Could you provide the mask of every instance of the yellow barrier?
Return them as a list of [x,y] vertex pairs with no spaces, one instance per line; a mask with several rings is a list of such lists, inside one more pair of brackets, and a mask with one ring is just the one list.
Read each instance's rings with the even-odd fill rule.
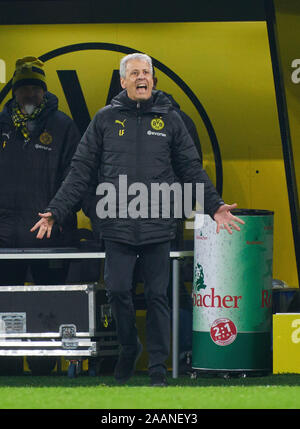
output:
[[282,313],[273,315],[273,373],[300,373],[300,313],[295,314],[286,314]]

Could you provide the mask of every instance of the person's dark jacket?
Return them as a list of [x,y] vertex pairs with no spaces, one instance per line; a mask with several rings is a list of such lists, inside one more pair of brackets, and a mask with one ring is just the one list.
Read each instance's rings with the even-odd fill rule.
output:
[[37,118],[29,124],[31,139],[26,144],[20,129],[15,127],[12,121],[12,107],[13,99],[9,100],[0,115],[0,247],[32,247],[67,246],[73,244],[76,237],[77,222],[76,213],[70,213],[62,224],[62,233],[57,224],[51,239],[38,240],[34,234],[29,231],[32,226],[39,218],[38,213],[41,212],[56,193],[69,170],[71,160],[80,139],[80,134],[73,120],[58,109],[58,100],[56,96],[48,92],[46,93],[47,101],[46,106]]
[[[111,104],[99,110],[91,122],[81,140],[72,161],[71,170],[64,183],[45,211],[51,211],[58,223],[62,222],[68,212],[83,198],[92,183],[95,171],[98,171],[98,184],[111,183],[119,196],[119,176],[124,175],[127,179],[128,187],[136,183],[142,183],[147,186],[149,213],[150,211],[151,183],[166,183],[170,185],[175,182],[175,178],[179,177],[182,183],[205,183],[205,212],[212,216],[223,202],[203,169],[195,146],[183,122],[167,97],[160,91],[153,91],[153,96],[148,100],[138,103],[128,98],[126,89],[112,100]],[[119,204],[116,200],[116,218],[99,219],[99,228],[103,239],[112,240],[135,245],[140,245],[174,239],[176,232],[176,221],[172,215],[168,218],[163,218],[161,212],[162,206],[161,201],[159,207],[160,212],[158,218],[135,218],[126,217],[122,218],[118,217]],[[133,195],[127,195],[128,206],[133,203],[138,194],[133,191]],[[161,128],[152,123],[154,119],[161,119]]]
[[[178,112],[186,127],[188,132],[190,135],[198,152],[201,164],[201,167],[203,164],[203,158],[201,145],[196,126],[191,117],[188,116],[185,112],[181,110],[180,106],[176,100],[174,99],[172,95],[167,93],[164,90],[163,93],[167,96],[170,101],[172,105]],[[178,221],[177,226],[177,230],[175,239],[171,243],[171,250],[182,250],[184,247],[184,219]],[[192,205],[193,210],[195,210],[196,203],[196,199],[194,194]],[[184,194],[182,200],[184,202]]]
[[181,110],[180,106],[176,100],[174,99],[172,95],[165,92],[163,93],[167,96],[171,103],[173,107],[177,110],[181,117],[187,129],[187,130],[191,137],[194,142],[196,148],[198,152],[201,163],[202,165],[203,161],[203,158],[201,145],[196,126],[193,120],[185,112]]

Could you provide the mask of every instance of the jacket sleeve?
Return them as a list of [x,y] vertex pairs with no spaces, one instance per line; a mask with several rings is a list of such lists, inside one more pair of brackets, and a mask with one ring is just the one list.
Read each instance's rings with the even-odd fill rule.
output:
[[102,149],[102,132],[100,128],[100,110],[92,120],[78,145],[71,162],[70,169],[58,191],[45,210],[52,212],[55,219],[59,224],[63,223],[65,218],[82,200],[99,166]]
[[96,208],[95,210],[97,200],[96,195],[96,190],[98,183],[98,175],[93,173],[93,177],[92,177],[88,188],[83,198],[81,205],[81,207],[85,215],[90,218],[92,217],[92,214],[96,213]]
[[[65,179],[70,170],[71,166],[71,162],[74,155],[79,142],[80,142],[81,136],[76,124],[71,118],[67,118],[69,119],[67,128],[66,129],[64,137],[63,146],[60,158],[60,164],[58,169],[59,173],[57,176],[55,186],[55,194]],[[73,211],[69,215],[72,219],[75,213],[80,210],[81,206],[82,205],[78,204],[73,208]],[[69,219],[65,219],[66,222]]]
[[181,111],[180,110],[180,115],[186,127],[188,132],[192,138],[195,146],[198,152],[201,164],[202,166],[203,162],[203,159],[201,145],[196,126],[194,122],[185,112]]
[[178,113],[174,111],[172,113],[173,136],[171,153],[172,159],[172,164],[176,175],[181,181],[181,183],[192,183],[193,187],[193,195],[195,195],[196,183],[204,183],[204,213],[209,214],[213,219],[213,216],[219,207],[224,204],[224,202],[219,195],[206,172],[202,167],[202,164],[198,152],[192,139]]
[[61,182],[65,179],[70,170],[71,162],[81,138],[81,136],[77,127],[77,126],[73,120],[70,120],[68,128],[66,132],[63,151],[62,153],[61,166]]

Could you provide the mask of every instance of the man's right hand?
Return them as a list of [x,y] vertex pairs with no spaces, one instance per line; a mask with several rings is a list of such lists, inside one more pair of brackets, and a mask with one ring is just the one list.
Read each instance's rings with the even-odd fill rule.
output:
[[36,237],[37,239],[41,239],[43,238],[45,234],[47,234],[47,238],[50,238],[52,230],[53,225],[55,221],[51,212],[48,212],[44,213],[38,213],[41,218],[31,229],[30,231],[33,232],[39,229],[38,233]]

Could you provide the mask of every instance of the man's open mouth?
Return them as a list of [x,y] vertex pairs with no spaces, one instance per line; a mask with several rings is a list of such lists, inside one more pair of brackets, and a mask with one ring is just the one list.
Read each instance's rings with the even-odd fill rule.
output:
[[138,90],[141,91],[147,90],[147,85],[143,83],[139,84],[136,86],[137,91]]

